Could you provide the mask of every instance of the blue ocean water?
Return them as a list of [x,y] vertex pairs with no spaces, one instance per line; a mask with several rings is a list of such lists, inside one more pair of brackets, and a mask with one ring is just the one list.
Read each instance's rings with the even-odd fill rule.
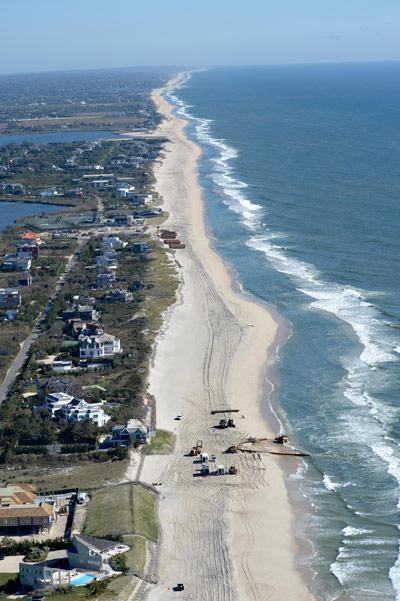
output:
[[400,188],[400,63],[229,68],[218,68],[193,73],[169,95],[178,113],[189,118],[188,132],[203,147],[199,173],[205,196],[207,222],[217,250],[236,270],[244,289],[273,305],[291,324],[291,336],[280,352],[274,407],[292,442],[312,454],[288,480],[294,498],[306,500],[297,504],[299,533],[313,542],[313,556],[308,559],[313,576],[313,586],[319,600],[400,601],[399,527],[400,523],[400,282],[399,260]]
[[37,214],[54,212],[59,211],[62,207],[56,205],[52,205],[40,203],[7,202],[0,202],[0,230],[4,229],[8,226],[13,224],[15,220],[25,216]]

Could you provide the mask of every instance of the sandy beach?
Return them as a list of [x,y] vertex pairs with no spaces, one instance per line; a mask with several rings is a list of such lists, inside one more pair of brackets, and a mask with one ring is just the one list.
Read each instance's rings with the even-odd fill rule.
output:
[[[248,437],[272,437],[276,435],[261,413],[261,402],[265,395],[267,361],[273,353],[278,325],[268,310],[238,292],[223,261],[213,250],[205,228],[202,197],[197,176],[197,164],[201,149],[184,135],[185,121],[172,115],[170,106],[162,96],[163,90],[155,90],[154,101],[165,118],[158,132],[170,140],[166,147],[165,157],[156,169],[157,187],[169,216],[166,226],[176,230],[187,249],[176,252],[175,258],[181,283],[176,304],[169,311],[162,331],[159,335],[149,382],[149,392],[155,395],[157,406],[157,428],[173,430],[176,434],[175,450],[166,460],[144,467],[142,477],[151,479],[158,470],[160,482],[159,516],[161,529],[158,585],[151,590],[149,600],[175,600],[177,593],[172,590],[176,583],[183,582],[186,588],[180,599],[231,601],[235,600],[309,601],[313,599],[297,566],[298,549],[293,530],[293,514],[288,500],[282,467],[283,458],[267,454],[223,454],[227,447]],[[198,477],[199,465],[186,455],[197,440],[202,440],[204,450],[217,456],[216,464],[235,465],[238,469],[238,475]],[[228,407],[240,410],[235,416],[236,428],[223,430],[215,428],[220,416],[211,414],[211,410]],[[180,422],[173,419],[180,413],[184,416]]]

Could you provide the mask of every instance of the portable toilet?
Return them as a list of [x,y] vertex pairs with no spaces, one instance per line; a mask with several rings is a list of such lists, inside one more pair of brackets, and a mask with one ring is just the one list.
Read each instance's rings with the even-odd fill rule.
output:
[[223,466],[222,464],[217,466],[217,471],[218,475],[224,475],[225,473],[225,469],[224,464]]
[[201,460],[202,464],[208,464],[209,457],[207,452],[203,452],[202,454],[201,452]]

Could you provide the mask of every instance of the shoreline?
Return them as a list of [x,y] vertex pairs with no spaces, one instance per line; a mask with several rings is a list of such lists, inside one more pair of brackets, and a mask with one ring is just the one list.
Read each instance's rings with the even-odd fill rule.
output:
[[[310,601],[314,599],[307,587],[297,563],[298,545],[294,532],[294,518],[289,502],[280,459],[268,454],[257,460],[244,454],[221,456],[225,464],[235,463],[239,471],[238,476],[194,478],[192,460],[183,456],[200,436],[210,452],[223,453],[228,444],[248,436],[275,436],[274,427],[265,416],[264,403],[274,389],[266,367],[274,364],[284,337],[274,314],[264,305],[243,292],[233,274],[213,248],[205,223],[204,208],[197,170],[201,148],[185,135],[186,122],[172,114],[173,108],[163,97],[163,92],[177,83],[182,75],[153,93],[153,98],[164,119],[158,131],[170,140],[161,163],[156,166],[156,187],[169,214],[166,227],[174,227],[187,245],[186,250],[176,256],[181,283],[177,301],[169,314],[157,344],[149,379],[150,391],[157,399],[157,427],[175,431],[178,441],[162,476],[164,496],[159,509],[163,529],[160,553],[160,585],[151,591],[149,599],[168,599],[171,587],[178,581],[186,580],[187,590],[200,599],[286,599],[290,601]],[[216,431],[210,409],[221,406],[239,407],[243,417],[239,417],[236,432]],[[184,414],[183,422],[173,422],[178,412]],[[172,382],[169,374],[179,365]]]

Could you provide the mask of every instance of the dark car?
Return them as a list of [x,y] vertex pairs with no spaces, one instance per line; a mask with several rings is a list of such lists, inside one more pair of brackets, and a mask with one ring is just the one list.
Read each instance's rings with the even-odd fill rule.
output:
[[178,583],[176,587],[177,590],[179,591],[183,591],[184,589],[184,584],[182,583]]

